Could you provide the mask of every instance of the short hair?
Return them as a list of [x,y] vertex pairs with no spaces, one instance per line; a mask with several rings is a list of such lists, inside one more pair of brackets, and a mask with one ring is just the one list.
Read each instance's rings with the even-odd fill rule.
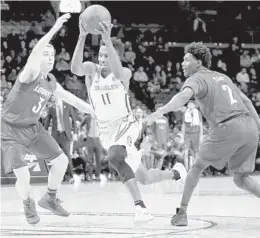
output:
[[[114,49],[118,51],[119,52],[119,56],[122,57],[124,54],[124,45],[121,40],[116,38],[117,37],[111,37],[111,39]],[[101,38],[100,46],[105,46],[105,44],[103,40]]]
[[205,46],[202,42],[192,42],[192,43],[186,46],[185,47],[185,54],[188,53],[192,54],[197,60],[201,60],[203,66],[207,67],[205,68],[210,68],[211,64],[211,60],[212,56],[209,48]]

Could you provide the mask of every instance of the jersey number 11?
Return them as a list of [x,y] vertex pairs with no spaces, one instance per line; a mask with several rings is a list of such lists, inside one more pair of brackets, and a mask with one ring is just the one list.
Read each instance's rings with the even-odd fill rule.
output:
[[101,94],[104,105],[108,105],[111,104],[110,97],[109,99],[109,94],[107,93],[103,94]]

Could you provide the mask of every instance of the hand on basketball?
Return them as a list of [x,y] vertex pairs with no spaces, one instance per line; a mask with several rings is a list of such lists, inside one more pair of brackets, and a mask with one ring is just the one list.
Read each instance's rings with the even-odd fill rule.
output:
[[80,35],[86,36],[88,34],[87,25],[85,22],[86,21],[83,21],[82,17],[82,13],[79,18],[79,25]]
[[69,20],[71,16],[70,13],[67,13],[63,15],[57,19],[55,24],[54,27],[57,31],[62,27],[64,23],[68,21],[68,18]]
[[109,22],[99,22],[100,29],[95,29],[95,31],[102,35],[102,39],[105,41],[109,40],[111,35],[111,30],[113,26],[113,24]]

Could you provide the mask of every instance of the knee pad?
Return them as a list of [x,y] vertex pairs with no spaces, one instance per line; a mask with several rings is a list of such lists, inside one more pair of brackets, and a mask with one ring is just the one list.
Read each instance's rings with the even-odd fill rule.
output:
[[129,165],[125,162],[125,158],[127,157],[127,152],[125,147],[120,145],[115,145],[111,147],[110,147],[108,151],[108,159],[110,163],[114,168],[120,176],[123,182],[125,182],[131,179],[135,178],[135,176],[132,170]]

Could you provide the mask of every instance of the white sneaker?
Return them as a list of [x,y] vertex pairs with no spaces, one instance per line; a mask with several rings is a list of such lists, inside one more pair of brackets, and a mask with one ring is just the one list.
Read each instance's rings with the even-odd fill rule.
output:
[[177,183],[179,181],[181,184],[184,184],[187,176],[187,172],[186,169],[183,164],[179,163],[177,163],[173,166],[172,170],[173,169],[177,170],[180,174],[180,177],[182,177],[178,180],[177,179]]
[[107,185],[108,181],[107,176],[103,174],[100,174],[100,187],[103,188]]
[[141,223],[148,222],[152,220],[153,220],[153,216],[148,212],[147,208],[142,208],[142,207],[138,205],[136,206],[135,207],[135,223]]

